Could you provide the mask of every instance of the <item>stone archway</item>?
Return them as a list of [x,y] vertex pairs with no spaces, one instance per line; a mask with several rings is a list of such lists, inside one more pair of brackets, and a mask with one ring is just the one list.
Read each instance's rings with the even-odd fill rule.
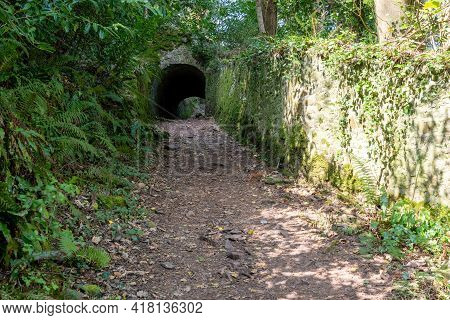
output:
[[160,117],[165,118],[178,118],[177,111],[178,106],[184,99],[192,97],[205,98],[206,94],[206,77],[203,68],[193,57],[189,49],[185,46],[181,46],[172,51],[165,53],[162,57],[160,67],[162,71],[161,75],[154,87],[154,97],[156,114]]

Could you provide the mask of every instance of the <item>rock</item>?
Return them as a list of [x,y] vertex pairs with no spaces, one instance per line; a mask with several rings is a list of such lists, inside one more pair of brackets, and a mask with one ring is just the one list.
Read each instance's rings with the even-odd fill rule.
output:
[[191,252],[193,252],[195,248],[196,250],[197,246],[195,243],[189,243],[188,245],[187,243],[186,250],[186,251]]
[[234,248],[230,240],[227,239],[225,242],[225,249],[228,251],[233,251],[234,249]]
[[127,202],[125,198],[126,197],[121,196],[105,195],[98,195],[98,200],[100,205],[105,209],[112,209],[120,207],[124,207],[123,208],[127,207]]
[[180,147],[177,145],[173,144],[169,144],[165,146],[165,149],[168,150],[173,150],[171,151],[178,150]]
[[276,204],[276,201],[272,200],[269,200],[265,199],[267,200],[262,200],[261,203],[261,205],[268,206],[272,206]]
[[161,211],[156,208],[151,208],[151,211],[155,214],[160,215],[164,215],[164,212]]
[[183,293],[179,291],[175,291],[173,294],[174,296],[178,298],[179,297],[183,296]]
[[234,260],[238,260],[242,257],[241,256],[238,252],[234,252],[230,251],[228,252],[227,253],[227,258]]
[[245,240],[245,236],[244,236],[241,234],[231,234],[233,235],[228,235],[227,234],[226,239],[228,239],[232,241],[241,241]]
[[208,244],[212,246],[216,246],[217,245],[216,241],[212,240],[210,236],[206,235],[201,235],[200,237],[199,235],[199,240],[207,242]]
[[162,261],[161,266],[164,268],[168,270],[172,270],[175,269],[175,265],[171,262],[163,262]]
[[136,295],[137,297],[142,299],[143,298],[149,297],[148,296],[148,292],[146,291],[138,291]]
[[186,213],[186,217],[188,218],[192,218],[191,217],[195,216],[195,213],[193,211],[189,211]]
[[264,225],[268,224],[268,221],[264,219],[263,219],[259,222],[263,225]]
[[146,184],[141,182],[142,183],[138,183],[137,185],[138,189],[145,189],[146,188]]
[[421,268],[426,267],[427,263],[425,260],[426,259],[416,259],[418,260],[413,260],[407,263],[406,266],[406,267],[415,268]]
[[101,242],[102,238],[101,236],[94,236],[91,241],[94,245],[97,245]]
[[242,275],[248,278],[252,278],[251,272],[248,270],[242,270],[241,272],[240,270],[240,275]]
[[280,235],[281,235],[286,238],[289,237],[290,233],[287,231],[285,230],[281,230],[279,231]]

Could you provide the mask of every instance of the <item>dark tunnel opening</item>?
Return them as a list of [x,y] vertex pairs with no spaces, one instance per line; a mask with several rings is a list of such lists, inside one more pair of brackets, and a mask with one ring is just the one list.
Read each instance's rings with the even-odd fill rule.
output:
[[195,67],[190,65],[180,64],[172,65],[164,69],[161,79],[157,87],[156,104],[157,102],[156,110],[159,117],[171,119],[178,118],[177,112],[178,106],[184,99],[191,97],[205,98],[206,78],[202,71]]

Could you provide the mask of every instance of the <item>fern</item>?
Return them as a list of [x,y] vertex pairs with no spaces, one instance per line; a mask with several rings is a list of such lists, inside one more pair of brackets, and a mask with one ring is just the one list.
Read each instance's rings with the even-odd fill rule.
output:
[[358,177],[362,183],[362,191],[366,197],[367,201],[368,201],[372,204],[377,205],[379,201],[379,192],[376,179],[372,169],[369,166],[369,162],[356,157],[352,155],[352,159],[354,163],[354,168],[356,172]]
[[87,140],[87,136],[86,134],[81,128],[74,124],[65,122],[54,122],[47,127],[47,130],[53,134],[53,135],[58,136],[64,135],[84,140]]
[[104,249],[92,247],[90,246],[91,247],[87,247],[80,249],[77,253],[77,257],[96,267],[100,269],[104,268],[108,266],[110,262],[110,257],[109,255]]
[[75,256],[77,258],[83,260],[92,265],[98,268],[104,268],[108,266],[110,262],[110,257],[108,253],[102,248],[90,247],[84,247],[79,249],[74,238],[73,234],[70,230],[66,229],[60,233],[59,245],[60,249],[66,256],[70,258]]
[[79,139],[72,137],[64,136],[55,138],[51,141],[56,145],[57,151],[57,157],[61,160],[73,159],[72,160],[85,158],[85,156],[90,156],[96,158],[103,156],[95,147],[85,140]]
[[11,212],[16,212],[19,210],[18,206],[15,201],[12,194],[9,191],[7,187],[6,183],[0,183],[0,212],[4,213]]
[[114,173],[113,172],[113,168],[109,167],[91,167],[82,175],[88,180],[92,180],[97,181],[104,184],[112,186],[118,186],[128,187],[132,185],[129,180]]
[[88,120],[88,116],[86,112],[89,106],[88,104],[75,98],[73,98],[69,103],[69,105],[65,111],[57,114],[56,120],[66,123],[80,124],[84,123]]
[[60,235],[59,244],[60,249],[63,253],[69,257],[72,257],[78,250],[74,237],[71,231],[67,229],[63,231],[62,231]]

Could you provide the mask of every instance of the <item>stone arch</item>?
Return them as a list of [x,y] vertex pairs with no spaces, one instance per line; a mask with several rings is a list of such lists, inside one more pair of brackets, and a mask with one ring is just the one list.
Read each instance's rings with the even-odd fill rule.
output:
[[156,103],[156,114],[161,117],[166,118],[177,118],[177,109],[180,102],[189,97],[197,97],[205,99],[206,95],[206,77],[202,66],[193,57],[191,51],[185,46],[181,46],[172,51],[164,53],[161,59],[160,67],[162,71],[159,79],[154,86],[154,99]]
[[206,84],[206,78],[203,72],[194,66],[186,64],[173,64],[164,69],[159,83],[157,87],[156,100],[156,107],[157,115],[164,118],[177,118],[177,109],[179,104],[186,98],[193,97],[205,98]]

